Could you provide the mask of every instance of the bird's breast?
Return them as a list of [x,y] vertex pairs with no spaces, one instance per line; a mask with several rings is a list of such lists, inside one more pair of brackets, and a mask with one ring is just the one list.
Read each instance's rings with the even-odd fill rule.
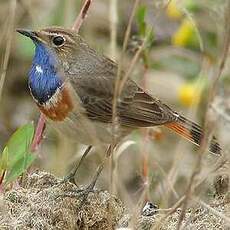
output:
[[74,108],[72,98],[70,94],[70,92],[67,85],[64,85],[56,90],[56,91],[50,99],[45,102],[47,103],[42,104],[38,104],[38,106],[42,113],[46,115],[45,116],[54,121],[63,121],[73,109]]

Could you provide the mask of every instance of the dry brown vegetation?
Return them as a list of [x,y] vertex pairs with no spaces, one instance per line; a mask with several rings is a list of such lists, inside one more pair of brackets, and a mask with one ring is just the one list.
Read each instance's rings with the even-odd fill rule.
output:
[[[0,228],[3,229],[92,229],[119,229],[119,228],[144,230],[157,229],[175,229],[181,214],[181,209],[177,209],[167,217],[164,215],[172,211],[159,209],[136,213],[135,219],[124,206],[121,200],[105,191],[94,190],[88,197],[83,206],[80,197],[71,197],[71,192],[79,188],[69,182],[61,184],[59,179],[48,173],[37,171],[30,175],[26,175],[17,187],[6,192],[0,199]],[[209,200],[209,204],[202,202],[201,205],[199,199],[194,198],[191,207],[186,210],[185,217],[182,222],[182,227],[186,229],[228,229],[230,221],[230,203],[229,194],[223,194],[222,190],[227,188],[228,184],[220,183],[215,183],[219,185],[219,193],[221,185],[221,194],[217,195]]]

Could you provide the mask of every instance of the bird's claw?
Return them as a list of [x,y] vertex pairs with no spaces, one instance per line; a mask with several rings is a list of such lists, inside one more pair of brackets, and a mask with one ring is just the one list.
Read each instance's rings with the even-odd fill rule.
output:
[[85,203],[87,201],[88,195],[92,192],[94,192],[94,190],[91,185],[90,185],[85,188],[81,188],[75,189],[71,191],[69,191],[61,195],[59,195],[59,199],[60,197],[65,198],[66,198],[66,197],[79,199],[80,201],[78,208],[80,209]]
[[66,176],[62,179],[60,183],[64,183],[69,182],[77,186],[78,188],[78,186],[75,180],[75,176],[74,178],[75,174],[74,173],[70,173],[70,174]]
[[74,169],[65,177],[63,179],[60,183],[62,184],[66,182],[69,182],[77,186],[78,188],[78,186],[75,180],[75,176],[81,164],[87,155],[90,151],[92,147],[93,146],[88,146],[81,158],[80,160]]

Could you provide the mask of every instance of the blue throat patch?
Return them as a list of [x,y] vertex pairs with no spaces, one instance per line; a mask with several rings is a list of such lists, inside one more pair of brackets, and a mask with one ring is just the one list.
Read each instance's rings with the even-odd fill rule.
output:
[[47,102],[53,95],[56,91],[56,90],[62,86],[63,82],[59,76],[58,75],[57,66],[57,62],[55,57],[54,54],[50,52],[46,46],[39,42],[34,42],[36,47],[35,49],[35,53],[32,64],[29,74],[29,86],[32,94],[39,104],[43,104]]

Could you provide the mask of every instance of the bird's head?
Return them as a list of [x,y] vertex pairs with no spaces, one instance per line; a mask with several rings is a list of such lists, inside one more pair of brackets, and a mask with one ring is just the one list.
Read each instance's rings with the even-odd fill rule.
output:
[[114,63],[103,55],[97,52],[89,46],[85,40],[75,31],[73,30],[60,27],[50,27],[41,30],[35,31],[20,29],[16,31],[32,39],[36,47],[35,57],[37,53],[36,61],[43,61],[44,56],[52,56],[52,59],[55,59],[55,63],[56,63],[63,68],[64,72],[67,72],[71,74],[78,74],[91,73],[99,71],[100,73],[105,66],[108,68],[114,68]]
[[86,42],[74,30],[58,27],[52,27],[34,31],[31,30],[17,29],[18,32],[32,40],[36,47],[32,65],[29,74],[29,86],[32,94],[36,101],[41,104],[45,102],[55,93],[57,89],[61,87],[66,80],[71,80],[78,76],[101,74],[103,72],[110,72],[115,67],[114,63],[102,55],[97,53],[94,49],[90,48]]
[[[68,79],[68,74],[72,70],[79,69],[81,68],[75,67],[75,63],[81,62],[81,56],[84,56],[85,51],[84,50],[85,44],[78,34],[73,30],[55,27],[35,31],[20,29],[16,30],[23,35],[30,38],[35,45],[35,53],[32,65],[29,74],[29,79],[28,84],[33,97],[37,103],[41,104],[45,103],[54,95],[56,91],[62,87],[64,82]],[[72,71],[74,73],[76,73],[76,71]]]
[[23,35],[28,37],[34,42],[35,46],[43,47],[43,49],[45,49],[53,54],[61,61],[66,61],[74,59],[79,55],[80,56],[88,47],[87,45],[79,35],[74,30],[61,28],[62,27],[49,27],[51,28],[46,28],[41,30],[33,31],[31,30],[17,29],[17,32],[21,33]]

